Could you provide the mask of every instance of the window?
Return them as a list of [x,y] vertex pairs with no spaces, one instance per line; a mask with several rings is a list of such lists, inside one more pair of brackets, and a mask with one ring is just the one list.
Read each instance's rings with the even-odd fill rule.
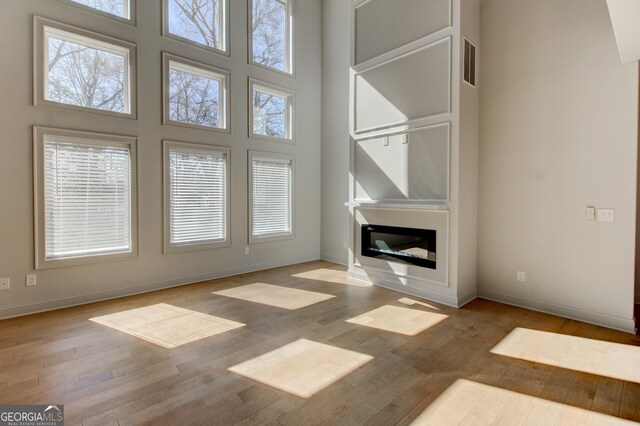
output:
[[229,72],[185,59],[166,54],[164,54],[164,120],[165,124],[171,124],[229,131],[227,115],[228,107],[228,97],[227,93]]
[[135,45],[36,17],[35,22],[36,29],[35,90],[35,105],[53,105],[126,117],[135,119],[135,98],[134,93]]
[[229,206],[228,199],[229,185],[228,164],[230,152],[229,148],[211,147],[203,145],[164,141],[165,203],[165,252],[212,248],[229,245],[228,230],[228,216]]
[[250,103],[250,136],[255,136],[272,138],[293,140],[293,110],[294,96],[293,92],[271,85],[250,79],[249,83]]
[[36,162],[34,169],[36,218],[36,268],[44,268],[93,262],[99,260],[136,255],[136,138],[36,127],[34,131]]
[[132,21],[132,9],[134,9],[135,4],[135,0],[61,0],[64,1],[74,3],[81,7],[85,7],[99,13],[107,14],[107,16],[114,18],[119,18],[126,21]]
[[249,180],[250,230],[249,243],[253,243],[290,238],[293,236],[293,216],[292,212],[293,200],[293,173],[294,161],[292,156],[283,154],[264,153],[255,151],[249,151]]
[[250,32],[249,36],[250,44],[250,58],[252,63],[292,75],[292,21],[291,0],[250,0]]
[[227,52],[227,20],[228,0],[163,0],[163,35],[220,52]]

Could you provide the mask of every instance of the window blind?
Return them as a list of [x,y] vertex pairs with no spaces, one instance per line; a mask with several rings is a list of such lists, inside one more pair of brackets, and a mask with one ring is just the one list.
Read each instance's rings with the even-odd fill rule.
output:
[[174,246],[222,241],[226,240],[227,168],[226,154],[219,152],[172,147],[169,151],[169,222],[170,244]]
[[131,200],[131,154],[129,146],[120,144],[107,145],[103,142],[45,139],[45,169],[44,173],[45,185],[45,259],[52,260],[106,254],[130,252],[132,247]]
[[252,236],[261,237],[292,234],[292,162],[288,160],[282,160],[263,158],[252,158]]

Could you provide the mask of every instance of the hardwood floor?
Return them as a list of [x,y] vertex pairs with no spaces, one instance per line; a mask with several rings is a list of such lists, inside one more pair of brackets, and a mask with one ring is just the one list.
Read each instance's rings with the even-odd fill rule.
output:
[[[341,266],[319,261],[19,318],[0,321],[0,404],[65,404],[66,424],[100,425],[159,424],[291,424],[406,424],[431,420],[431,424],[491,424],[516,424],[537,421],[542,424],[629,419],[640,422],[640,383],[623,368],[615,379],[599,358],[599,351],[612,347],[592,340],[629,345],[616,360],[631,369],[640,350],[640,337],[562,318],[479,299],[458,310],[347,279]],[[516,347],[503,342],[501,354],[490,352],[517,328],[545,332],[587,338],[584,351],[568,350],[552,362],[532,331]],[[256,283],[288,287],[314,293],[266,292],[264,285],[226,292]],[[158,305],[161,309],[159,320],[151,320],[138,309]],[[190,334],[189,320],[198,319],[197,334]],[[282,306],[272,295],[280,293],[289,301]],[[103,316],[101,324],[90,320]],[[234,326],[220,328],[227,321]]]

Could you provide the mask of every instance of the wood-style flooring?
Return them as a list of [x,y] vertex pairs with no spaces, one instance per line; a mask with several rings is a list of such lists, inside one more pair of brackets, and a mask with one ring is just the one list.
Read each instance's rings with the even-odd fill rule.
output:
[[[640,422],[640,383],[634,382],[633,363],[640,348],[640,337],[562,318],[479,299],[459,310],[347,279],[343,267],[326,262],[318,261],[8,320],[0,321],[0,404],[64,404],[66,425],[105,425],[159,424],[166,425],[303,424],[378,425],[409,424],[577,424],[619,422],[622,418]],[[570,342],[549,354],[548,333],[556,333],[560,342]],[[625,345],[619,358],[606,358],[609,348],[620,345],[602,345],[602,341]],[[268,291],[266,284],[313,292]],[[514,330],[526,339],[505,340]],[[611,373],[610,359],[620,363],[616,374]],[[280,293],[289,300],[283,304],[273,298]],[[584,350],[572,346],[574,341],[585,342]],[[562,335],[586,338],[568,340]],[[253,283],[262,285],[234,290]]]

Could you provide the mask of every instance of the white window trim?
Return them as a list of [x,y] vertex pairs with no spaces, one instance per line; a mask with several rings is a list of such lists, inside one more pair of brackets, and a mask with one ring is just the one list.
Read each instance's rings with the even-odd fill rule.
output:
[[230,37],[229,26],[230,19],[229,8],[230,10],[229,0],[221,0],[221,3],[223,10],[220,15],[222,28],[221,34],[223,38],[223,49],[214,48],[198,42],[170,33],[169,28],[169,13],[168,0],[162,0],[162,36],[166,38],[174,40],[196,47],[228,57],[230,56]]
[[[33,74],[34,80],[33,101],[35,107],[51,107],[60,109],[132,119],[137,119],[137,49],[135,44],[47,19],[34,15],[34,40],[33,57],[34,70]],[[79,42],[92,45],[102,50],[126,55],[128,59],[125,86],[128,92],[125,100],[128,104],[129,112],[124,113],[57,102],[46,99],[48,82],[46,66],[48,62],[48,43],[46,39],[45,28],[52,33],[65,33],[64,37],[71,39],[75,38]]]
[[[296,191],[296,175],[295,156],[291,154],[277,153],[252,150],[248,150],[248,215],[249,219],[248,238],[248,244],[255,244],[295,239],[296,209],[296,199],[295,195]],[[291,181],[291,233],[269,235],[265,236],[253,236],[253,172],[252,163],[255,158],[274,161],[285,162],[291,162],[291,172],[292,176]]]
[[[164,215],[164,253],[166,254],[190,251],[206,250],[223,247],[227,247],[231,245],[231,225],[230,221],[231,191],[231,178],[230,174],[231,162],[230,158],[231,154],[231,148],[215,146],[174,141],[170,140],[163,140],[163,189],[164,195],[163,199]],[[169,154],[171,148],[180,148],[190,150],[197,152],[212,152],[224,155],[226,163],[225,226],[225,232],[226,236],[225,240],[201,243],[179,244],[172,245],[170,239],[170,163],[170,158]]]
[[[248,93],[248,132],[250,138],[254,138],[287,143],[295,143],[295,91],[251,78],[249,78]],[[254,88],[262,92],[273,94],[273,95],[286,98],[287,102],[286,117],[286,135],[284,138],[276,137],[254,133],[254,119],[253,96]]]
[[126,0],[125,8],[128,12],[129,17],[122,17],[79,3],[75,2],[71,0],[56,0],[70,6],[75,7],[83,11],[98,15],[102,17],[114,20],[118,22],[130,25],[136,27],[136,20],[137,0]]
[[[163,52],[162,54],[163,84],[163,124],[227,133],[231,133],[230,112],[230,72],[226,70]],[[171,62],[175,63],[188,72],[201,75],[208,78],[214,78],[221,81],[220,90],[222,100],[221,105],[222,112],[221,116],[224,126],[220,128],[192,123],[170,120],[170,114],[169,101],[170,89],[169,85],[170,67]]]
[[[133,258],[138,256],[138,223],[137,188],[137,138],[132,136],[125,136],[34,126],[33,131],[34,190],[35,246],[35,269],[39,270],[111,261],[117,259]],[[122,253],[104,254],[62,259],[47,260],[45,242],[46,235],[45,210],[45,191],[44,154],[45,136],[69,137],[82,140],[87,144],[103,141],[121,145],[126,145],[130,146],[131,172],[131,251]]]
[[252,32],[253,18],[253,0],[247,0],[247,14],[248,18],[247,25],[248,49],[248,63],[262,69],[267,70],[282,75],[293,78],[295,78],[295,57],[294,4],[294,0],[276,0],[286,4],[286,11],[287,15],[286,30],[287,38],[285,47],[287,70],[284,71],[258,63],[253,60],[253,36]]

